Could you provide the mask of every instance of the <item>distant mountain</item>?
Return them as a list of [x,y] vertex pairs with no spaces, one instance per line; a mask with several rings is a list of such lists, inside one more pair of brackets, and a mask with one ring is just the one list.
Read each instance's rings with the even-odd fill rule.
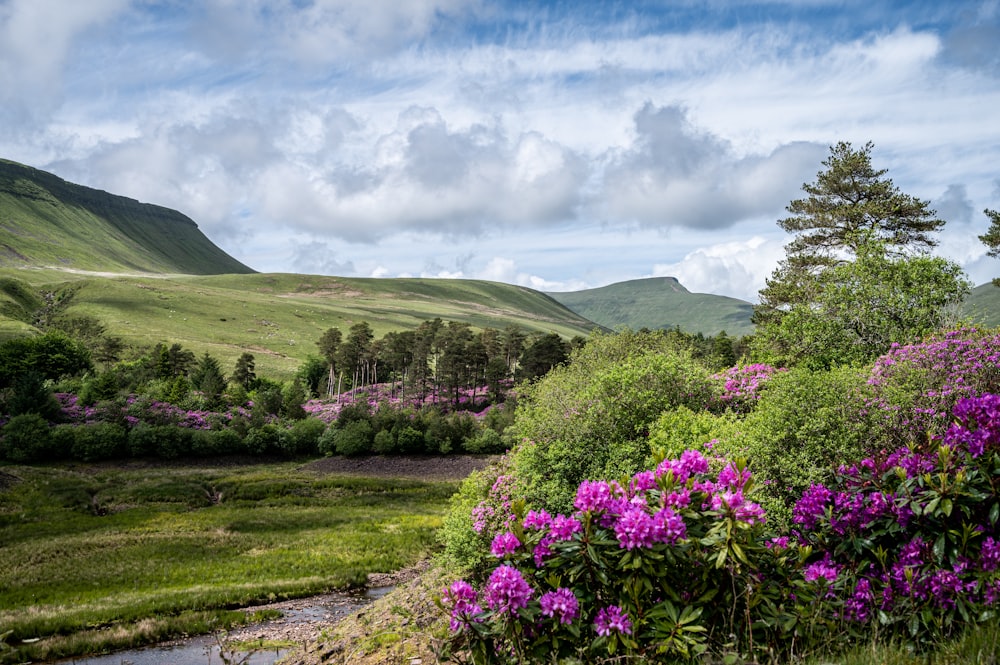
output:
[[732,336],[750,335],[755,328],[750,321],[753,309],[751,303],[734,298],[716,295],[691,293],[673,277],[658,277],[621,282],[598,288],[571,292],[548,292],[549,296],[583,317],[610,329],[630,328],[667,329],[677,327],[686,332],[713,335],[723,331]]
[[49,173],[7,160],[0,160],[0,267],[54,267],[65,269],[118,272],[174,273],[201,275],[255,272],[214,245],[198,228],[194,221],[177,211],[71,183]]

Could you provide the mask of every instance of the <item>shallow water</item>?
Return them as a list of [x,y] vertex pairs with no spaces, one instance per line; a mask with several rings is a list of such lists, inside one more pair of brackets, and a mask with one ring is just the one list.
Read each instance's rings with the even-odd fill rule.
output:
[[[287,653],[285,649],[272,649],[251,653],[226,651],[220,652],[219,641],[212,634],[173,641],[163,644],[121,651],[105,655],[75,658],[52,661],[54,665],[271,665]],[[328,602],[329,595],[322,597],[328,600],[321,604],[303,606],[283,612],[283,617],[275,621],[286,627],[297,623],[312,624],[319,622],[328,625],[361,608],[390,591],[391,587],[367,589],[364,593],[343,593],[335,607]]]

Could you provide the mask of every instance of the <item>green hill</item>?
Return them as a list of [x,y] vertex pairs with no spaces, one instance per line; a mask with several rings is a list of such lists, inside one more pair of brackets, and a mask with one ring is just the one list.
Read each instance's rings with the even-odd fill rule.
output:
[[40,307],[51,306],[50,317],[94,317],[128,345],[141,349],[159,342],[178,343],[200,355],[205,351],[218,358],[228,372],[243,351],[254,353],[258,372],[274,377],[289,377],[308,355],[318,355],[316,342],[326,329],[338,326],[346,336],[351,324],[368,321],[377,338],[389,331],[408,330],[434,318],[500,329],[515,323],[528,332],[556,332],[566,337],[589,334],[597,326],[538,291],[506,284],[469,280],[346,278],[289,274],[195,275],[92,277],[53,270],[0,269],[0,333],[3,337],[32,331],[31,324]]
[[231,257],[211,242],[198,228],[194,221],[177,211],[67,182],[52,174],[7,160],[0,160],[0,267],[51,267],[97,271],[201,274],[250,273],[255,271]]
[[754,328],[750,321],[753,308],[749,302],[725,296],[691,293],[673,277],[658,277],[621,282],[598,288],[571,292],[550,292],[548,295],[583,317],[610,329],[667,329],[677,327],[686,332],[713,335],[723,331],[732,337],[751,334]]
[[961,316],[977,326],[1000,327],[1000,287],[995,286],[992,282],[989,282],[974,288],[963,304],[961,312]]

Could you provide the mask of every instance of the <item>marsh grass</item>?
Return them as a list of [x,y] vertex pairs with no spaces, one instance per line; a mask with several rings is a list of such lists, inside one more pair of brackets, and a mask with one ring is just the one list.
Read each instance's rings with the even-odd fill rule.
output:
[[0,656],[1,663],[79,655],[159,641],[171,636],[209,632],[231,626],[245,615],[234,608],[364,584],[370,572],[395,570],[413,563],[434,549],[434,534],[456,483],[326,476],[299,471],[295,463],[220,468],[185,466],[125,469],[70,467],[5,467],[5,471],[21,479],[0,493],[0,632],[12,631],[5,641],[15,649]]

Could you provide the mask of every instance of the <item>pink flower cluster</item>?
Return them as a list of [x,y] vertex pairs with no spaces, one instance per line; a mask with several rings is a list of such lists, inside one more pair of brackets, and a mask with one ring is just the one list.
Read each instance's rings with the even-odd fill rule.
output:
[[731,409],[735,411],[744,411],[749,409],[760,399],[763,389],[776,373],[787,371],[765,364],[752,364],[730,368],[720,373],[713,375],[713,379],[723,382],[723,390],[721,395],[717,398],[722,407]]

